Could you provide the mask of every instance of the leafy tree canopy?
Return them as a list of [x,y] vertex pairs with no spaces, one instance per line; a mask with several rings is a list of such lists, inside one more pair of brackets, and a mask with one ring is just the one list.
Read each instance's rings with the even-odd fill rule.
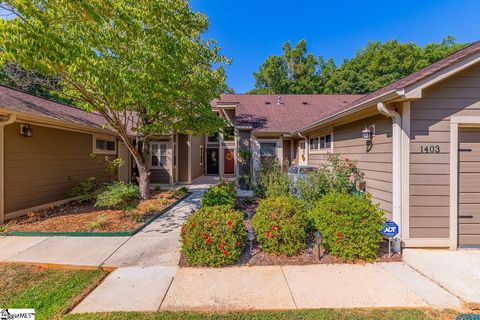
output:
[[[33,69],[43,75],[59,77],[61,86],[49,86],[48,81],[41,84],[76,102],[76,105],[88,111],[97,112],[105,118],[111,128],[118,132],[132,154],[139,169],[141,190],[144,198],[148,197],[148,164],[149,140],[152,135],[177,131],[181,132],[206,133],[215,131],[225,123],[211,112],[210,101],[226,89],[224,69],[220,66],[229,61],[220,54],[215,42],[201,37],[208,27],[207,17],[200,13],[193,12],[186,0],[100,0],[78,1],[50,0],[7,0],[2,2],[3,7],[13,12],[16,17],[10,20],[0,20],[0,62],[13,62],[28,71]],[[143,150],[137,150],[127,132],[129,126],[134,131]]]
[[307,52],[305,39],[301,41],[292,49],[289,43],[284,44],[284,53],[280,56],[271,56],[259,67],[259,71],[254,74],[256,82],[252,93],[302,93],[306,94],[315,93],[342,93],[351,94],[372,92],[435,62],[464,47],[467,44],[458,44],[453,37],[445,37],[441,43],[431,43],[422,47],[412,43],[400,43],[397,39],[384,42],[369,42],[366,47],[358,51],[355,57],[349,60],[345,59],[341,65],[337,68],[332,60],[325,61],[321,56],[317,58]]

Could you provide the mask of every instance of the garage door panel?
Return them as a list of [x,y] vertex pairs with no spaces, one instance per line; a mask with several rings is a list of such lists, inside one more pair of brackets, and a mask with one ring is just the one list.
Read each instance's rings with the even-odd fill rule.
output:
[[460,246],[465,246],[480,245],[480,130],[461,128],[458,135],[459,143],[459,151],[458,155],[459,163],[459,176],[458,215],[458,240]]

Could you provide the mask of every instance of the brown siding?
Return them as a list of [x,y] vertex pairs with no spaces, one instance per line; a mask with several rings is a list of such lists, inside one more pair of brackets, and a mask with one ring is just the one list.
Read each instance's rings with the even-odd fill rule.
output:
[[191,141],[191,157],[192,175],[191,179],[193,180],[204,174],[204,164],[199,163],[201,159],[200,150],[200,146],[204,146],[205,138],[204,136],[192,136]]
[[[380,204],[381,208],[385,211],[387,217],[391,217],[392,209],[392,141],[391,137],[392,127],[391,119],[381,115],[377,115],[333,128],[333,153],[339,154],[344,157],[358,161],[359,168],[365,173],[366,187],[366,191],[372,195],[373,201]],[[361,131],[368,125],[375,125],[375,134],[372,148],[367,152],[366,142],[361,139]],[[320,166],[325,163],[326,155],[322,154],[309,153],[308,157],[310,165]],[[323,130],[316,131],[308,136],[328,134],[330,132]]]
[[179,182],[187,182],[188,180],[188,136],[186,135],[179,134],[178,137],[178,141],[177,145],[178,151],[177,165],[178,171],[178,178]]
[[150,169],[151,174],[150,181],[152,183],[165,184],[169,184],[170,182],[170,177],[169,173],[167,169]]
[[[410,187],[410,238],[449,238],[449,180],[450,116],[454,115],[473,116],[480,116],[480,63],[431,87],[423,92],[423,98],[411,103]],[[436,146],[440,146],[440,153],[421,153],[421,146]]]
[[20,134],[20,124],[15,123],[5,127],[5,212],[7,213],[68,198],[70,189],[86,177],[108,178],[103,162],[99,160],[92,160],[91,155],[93,148],[93,136],[89,134],[75,132],[32,125],[33,137],[26,138]]

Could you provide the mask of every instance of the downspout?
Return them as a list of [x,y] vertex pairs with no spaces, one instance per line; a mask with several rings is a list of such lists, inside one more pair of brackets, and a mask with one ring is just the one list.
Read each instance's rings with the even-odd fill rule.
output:
[[[402,235],[402,191],[401,168],[402,151],[401,147],[402,125],[402,119],[400,114],[396,111],[387,108],[384,102],[378,102],[377,107],[378,111],[383,115],[392,118],[392,170],[393,174],[392,181],[392,216],[393,220],[399,227],[399,235]],[[394,250],[398,252],[400,251],[400,245],[401,241],[398,237],[394,243]]]
[[6,120],[0,121],[0,225],[4,224],[5,220],[5,195],[4,174],[5,163],[4,152],[4,127],[16,121],[16,115],[11,114]]
[[309,147],[308,140],[306,136],[304,136],[299,132],[297,133],[299,137],[304,139],[305,145],[305,161],[308,166],[309,163],[309,152],[308,154]]

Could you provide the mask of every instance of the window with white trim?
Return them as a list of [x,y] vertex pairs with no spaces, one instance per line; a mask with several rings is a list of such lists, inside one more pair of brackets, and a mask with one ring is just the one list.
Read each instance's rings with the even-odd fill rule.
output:
[[327,150],[331,149],[332,145],[332,136],[333,135],[330,134],[321,136],[317,137],[314,137],[310,138],[309,145],[309,149],[313,151],[316,150]]
[[167,162],[167,143],[151,143],[150,167],[153,168],[166,168]]
[[116,140],[102,137],[94,136],[93,141],[93,147],[94,153],[113,154],[117,153],[116,152]]

